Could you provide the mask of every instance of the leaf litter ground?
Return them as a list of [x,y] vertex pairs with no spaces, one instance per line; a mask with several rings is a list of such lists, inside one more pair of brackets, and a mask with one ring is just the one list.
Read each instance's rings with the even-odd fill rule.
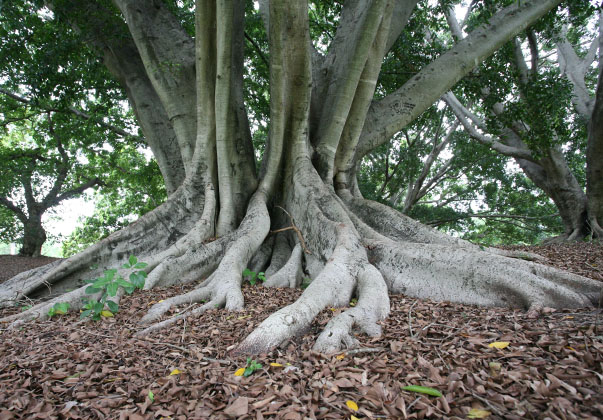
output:
[[[183,292],[184,287],[138,292],[122,299],[120,313],[99,322],[80,322],[75,313],[10,331],[0,325],[0,419],[171,419],[348,419],[381,418],[597,419],[603,416],[603,316],[593,309],[544,311],[533,319],[524,311],[436,302],[397,295],[391,297],[391,314],[383,324],[383,337],[374,340],[359,334],[362,348],[327,356],[311,352],[311,346],[324,325],[343,308],[329,308],[319,315],[308,331],[267,354],[252,358],[263,366],[248,376],[234,376],[237,370],[246,366],[245,357],[231,357],[230,350],[271,313],[297,299],[301,291],[247,286],[243,288],[247,309],[238,313],[214,309],[195,319],[183,319],[167,330],[147,338],[135,338],[132,334],[141,328],[137,323],[151,303]],[[528,248],[575,272],[601,280],[603,245],[581,244]],[[442,397],[402,390],[411,384],[440,390]],[[494,342],[509,342],[503,349],[488,346]]]

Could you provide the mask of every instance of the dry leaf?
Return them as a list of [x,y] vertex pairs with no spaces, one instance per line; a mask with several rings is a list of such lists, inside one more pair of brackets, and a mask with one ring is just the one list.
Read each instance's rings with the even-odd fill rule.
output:
[[467,418],[475,419],[479,419],[486,418],[491,415],[491,412],[490,412],[486,410],[476,408],[472,408],[469,412],[467,416]]
[[358,418],[353,415],[351,415],[350,418],[350,420],[360,420]]
[[230,417],[239,418],[248,414],[248,397],[239,397],[229,406],[222,412]]
[[242,376],[244,374],[245,370],[245,368],[239,368],[239,369],[235,371],[234,375],[237,376]]
[[346,402],[346,406],[351,409],[351,410],[356,411],[358,410],[358,406],[357,403],[351,400],[347,400]]
[[500,341],[502,342],[494,342],[489,344],[488,347],[492,348],[503,349],[509,346],[510,342],[504,342]]
[[169,375],[171,376],[173,375],[177,375],[183,372],[181,371],[180,370],[176,368],[177,369],[172,370]]
[[283,365],[282,364],[273,362],[274,363],[270,363],[270,366],[277,367],[283,367]]
[[341,360],[345,358],[345,354],[342,353],[342,354],[337,355],[336,358],[337,360]]

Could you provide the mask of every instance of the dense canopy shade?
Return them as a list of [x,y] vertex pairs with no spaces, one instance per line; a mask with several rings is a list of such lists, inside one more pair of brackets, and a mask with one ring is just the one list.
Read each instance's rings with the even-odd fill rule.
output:
[[[155,156],[169,192],[166,202],[131,225],[65,261],[20,275],[1,285],[0,296],[4,305],[48,289],[58,293],[91,276],[89,267],[118,268],[131,254],[148,263],[145,288],[196,281],[199,285],[190,292],[153,305],[142,321],[149,326],[138,334],[149,334],[178,320],[162,317],[173,305],[192,304],[191,315],[217,306],[232,310],[243,308],[242,273],[247,267],[258,273],[266,267],[266,286],[299,286],[305,271],[312,280],[298,301],[272,314],[237,347],[238,352],[262,352],[303,331],[326,306],[347,306],[354,295],[358,303],[332,318],[314,345],[318,351],[328,352],[355,344],[352,327],[371,335],[380,335],[380,321],[390,313],[388,292],[485,305],[506,305],[534,309],[543,306],[584,306],[598,297],[599,285],[594,281],[530,262],[499,250],[482,248],[432,230],[386,206],[363,198],[356,184],[356,171],[361,157],[386,142],[425,111],[473,68],[514,36],[557,7],[561,0],[536,0],[507,3],[493,9],[487,22],[473,29],[452,48],[432,59],[390,95],[375,100],[375,88],[383,59],[419,9],[417,0],[350,0],[336,6],[337,31],[327,47],[311,38],[308,2],[276,0],[257,2],[269,44],[269,130],[258,171],[244,97],[245,1],[197,1],[194,10],[194,37],[189,34],[191,23],[174,4],[159,0],[49,1],[56,17],[71,22],[124,88],[148,143]],[[3,321],[17,322],[43,316],[58,301],[80,307],[85,285]]]

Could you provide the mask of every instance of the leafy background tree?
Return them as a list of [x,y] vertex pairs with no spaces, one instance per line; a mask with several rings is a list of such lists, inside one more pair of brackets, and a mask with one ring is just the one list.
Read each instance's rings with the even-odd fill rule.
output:
[[[80,196],[88,188],[102,188],[103,193],[116,198],[118,190],[124,193],[122,177],[140,178],[139,185],[143,185],[155,194],[156,182],[153,178],[156,174],[140,152],[144,147],[143,138],[129,133],[136,129],[135,121],[120,87],[91,50],[81,47],[81,38],[67,24],[54,18],[48,9],[40,8],[35,13],[31,13],[32,3],[25,1],[16,1],[3,5],[0,23],[0,125],[2,130],[0,144],[2,177],[0,181],[1,227],[2,242],[20,242],[22,255],[38,255],[47,235],[42,223],[42,215],[65,200]],[[140,213],[150,208],[132,195],[128,212]],[[161,201],[162,197],[160,193],[155,197]]]

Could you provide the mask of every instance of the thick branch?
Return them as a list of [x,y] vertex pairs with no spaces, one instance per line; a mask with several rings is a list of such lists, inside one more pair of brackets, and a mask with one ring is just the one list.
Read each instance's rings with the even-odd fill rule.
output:
[[[490,147],[494,150],[504,155],[533,162],[536,162],[530,150],[526,149],[522,149],[506,145],[498,141],[491,137],[478,132],[476,128],[472,125],[469,119],[473,121],[479,121],[478,117],[473,114],[463,106],[452,92],[447,92],[442,98],[450,107],[457,117],[460,122],[470,135],[473,138],[481,143]],[[483,128],[483,124],[481,121],[479,126]]]
[[22,210],[6,197],[2,196],[0,196],[0,204],[4,205],[6,207],[17,216],[19,220],[23,223],[27,222],[27,217],[26,215]]
[[434,61],[425,67],[398,90],[372,105],[363,131],[363,135],[356,156],[357,160],[371,150],[387,141],[396,133],[420,115],[459,80],[511,38],[526,28],[546,13],[558,5],[561,0],[532,0],[514,4],[500,11],[490,18],[489,23],[473,31],[464,39]]

